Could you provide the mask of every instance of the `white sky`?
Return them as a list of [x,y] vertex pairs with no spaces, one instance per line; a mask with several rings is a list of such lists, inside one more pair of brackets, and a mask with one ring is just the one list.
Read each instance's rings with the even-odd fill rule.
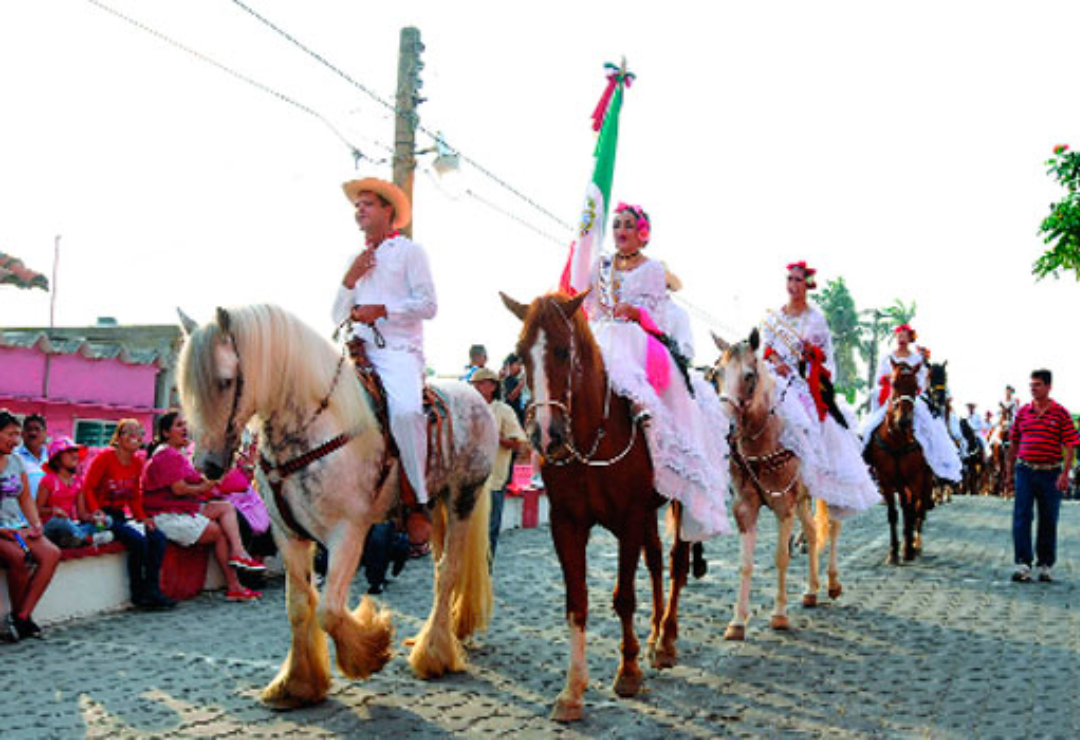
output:
[[[1008,381],[1022,390],[1032,367],[1055,370],[1055,397],[1080,412],[1080,375],[1074,328],[1080,288],[1071,278],[1034,283],[1029,266],[1043,249],[1036,228],[1059,192],[1042,165],[1057,142],[1080,146],[1080,109],[1072,32],[1080,21],[1080,3],[951,2],[473,3],[249,0],[253,7],[388,101],[393,97],[399,29],[416,24],[426,45],[421,123],[566,221],[575,223],[591,166],[590,114],[604,86],[602,64],[625,55],[638,77],[624,107],[613,198],[644,205],[654,221],[652,256],[665,260],[685,282],[684,297],[722,322],[721,331],[741,334],[784,297],[784,264],[799,258],[818,266],[822,282],[843,275],[860,307],[917,301],[916,328],[936,359],[948,359],[954,397],[988,407]],[[55,235],[62,235],[56,323],[79,326],[109,315],[124,323],[173,323],[177,304],[202,321],[217,305],[275,301],[329,334],[329,306],[348,257],[362,243],[339,183],[356,175],[348,150],[322,123],[110,15],[86,0],[0,4],[0,250],[19,255],[31,268],[50,274]],[[440,185],[425,171],[417,172],[415,238],[428,249],[439,290],[440,314],[427,328],[427,360],[443,374],[459,371],[471,343],[486,343],[494,365],[513,347],[517,323],[497,300],[500,289],[524,301],[555,286],[565,255],[567,232],[466,165],[455,184]],[[372,158],[393,142],[393,119],[386,110],[227,0],[100,1],[322,113]],[[0,326],[48,324],[48,293],[0,290]],[[466,187],[554,236],[554,244],[460,192]],[[698,362],[712,361],[705,324],[698,322]],[[364,162],[359,173],[389,177],[389,165]]]

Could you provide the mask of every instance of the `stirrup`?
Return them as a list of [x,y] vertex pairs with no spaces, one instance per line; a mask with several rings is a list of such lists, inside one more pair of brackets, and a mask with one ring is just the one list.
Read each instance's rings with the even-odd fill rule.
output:
[[647,408],[642,408],[634,413],[632,420],[634,424],[640,425],[644,429],[650,425],[652,418],[652,414]]

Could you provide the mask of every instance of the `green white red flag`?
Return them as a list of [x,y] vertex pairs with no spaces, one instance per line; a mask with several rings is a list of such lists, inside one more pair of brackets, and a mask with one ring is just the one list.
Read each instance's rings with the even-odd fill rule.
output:
[[571,296],[588,288],[594,265],[599,257],[606,227],[615,162],[620,116],[625,89],[631,86],[635,76],[628,72],[624,62],[621,68],[609,63],[605,65],[608,83],[604,93],[593,114],[593,129],[599,133],[594,153],[594,168],[591,180],[587,188],[576,240],[571,244],[569,256],[560,281],[560,290]]

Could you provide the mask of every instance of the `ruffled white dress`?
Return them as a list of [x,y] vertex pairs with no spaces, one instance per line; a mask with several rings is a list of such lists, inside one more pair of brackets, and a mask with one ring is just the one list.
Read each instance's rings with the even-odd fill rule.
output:
[[[920,395],[915,407],[914,422],[914,434],[932,471],[936,477],[958,483],[962,477],[962,465],[957,448],[943,418],[934,417],[921,395],[926,388],[928,380],[928,371],[922,356],[916,351],[905,358],[892,354],[882,359],[878,369],[877,379],[891,376],[892,368],[891,361],[913,366],[923,362],[923,366],[917,375]],[[878,394],[874,392],[872,402],[876,407],[863,421],[860,430],[864,448],[869,445],[874,430],[883,422],[887,409],[887,404],[878,406]],[[955,433],[959,434],[958,421]]]
[[[652,417],[644,432],[651,456],[656,489],[663,497],[683,503],[681,538],[687,541],[699,541],[730,532],[726,502],[729,491],[726,431],[728,427],[716,393],[696,371],[691,375],[695,391],[692,396],[680,371],[667,352],[664,356],[669,364],[667,386],[659,391],[648,381],[646,365],[649,337],[638,323],[612,318],[615,303],[626,303],[645,310],[664,333],[673,336],[671,301],[666,289],[664,268],[659,262],[648,260],[626,273],[613,268],[610,257],[604,257],[594,269],[592,287],[585,306],[613,391],[648,409]],[[688,332],[680,331],[676,342],[686,348]]]
[[848,424],[846,430],[829,414],[821,422],[808,382],[798,374],[799,359],[805,343],[819,347],[825,355],[825,366],[835,378],[835,369],[832,339],[824,314],[810,306],[801,315],[791,317],[781,311],[771,312],[762,323],[763,347],[771,348],[792,371],[787,378],[776,376],[777,415],[785,422],[780,443],[799,456],[803,480],[811,495],[829,504],[831,517],[844,519],[866,510],[882,499],[863,459],[854,416],[838,396],[836,401]]

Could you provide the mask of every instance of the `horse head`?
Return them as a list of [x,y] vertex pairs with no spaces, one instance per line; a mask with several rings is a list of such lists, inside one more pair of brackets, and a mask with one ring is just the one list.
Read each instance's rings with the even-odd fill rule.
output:
[[255,411],[250,394],[245,394],[240,356],[229,311],[218,307],[215,321],[199,326],[182,314],[186,340],[180,354],[177,378],[184,414],[192,428],[199,455],[197,463],[209,478],[219,477],[230,467],[241,438],[242,430]]
[[509,310],[523,322],[516,350],[523,360],[528,387],[532,396],[526,420],[526,432],[534,448],[542,454],[553,458],[572,445],[570,425],[574,396],[574,385],[584,377],[587,371],[599,369],[599,353],[580,307],[588,292],[572,297],[557,293],[539,296],[528,307],[501,293],[502,300]]
[[892,365],[891,384],[892,389],[888,404],[886,415],[887,422],[890,429],[898,430],[906,434],[913,430],[915,404],[919,389],[918,376],[922,363],[912,366],[890,360]]
[[764,394],[769,376],[757,354],[760,344],[760,336],[756,327],[746,340],[730,344],[714,334],[713,338],[716,345],[721,351],[721,355],[707,376],[716,388],[722,402],[726,403],[739,415],[760,404]]

